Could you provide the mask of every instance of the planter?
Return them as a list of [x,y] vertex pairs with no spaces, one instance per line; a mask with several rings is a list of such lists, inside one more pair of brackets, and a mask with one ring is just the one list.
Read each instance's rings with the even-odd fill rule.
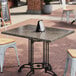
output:
[[41,11],[45,14],[50,14],[52,11],[52,5],[50,4],[46,5],[43,5],[43,10]]

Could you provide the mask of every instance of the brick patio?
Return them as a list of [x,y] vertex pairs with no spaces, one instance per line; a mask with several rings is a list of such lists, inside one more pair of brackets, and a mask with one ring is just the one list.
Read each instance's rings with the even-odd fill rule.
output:
[[[18,7],[17,9],[15,8],[11,9],[11,14],[12,24],[8,26],[7,25],[7,29],[10,29],[25,25],[31,23],[31,24],[35,24],[36,25],[38,20],[43,19],[43,21],[45,25],[45,26],[50,27],[55,27],[59,28],[72,30],[76,31],[76,21],[72,26],[70,23],[62,22],[60,21],[62,20],[57,18],[61,18],[62,13],[62,9],[59,6],[60,6],[59,4],[58,8],[56,8],[57,6],[54,7],[53,5],[53,7],[57,9],[52,12],[52,14],[48,15],[37,15],[25,14],[26,10],[26,8],[27,6]],[[66,59],[67,55],[67,54],[66,50],[70,48],[75,49],[76,49],[76,32],[63,38],[55,41],[55,42],[50,43],[50,62],[52,66],[54,71],[55,71],[58,76],[63,76],[65,64]],[[17,66],[17,62],[15,53],[12,48],[11,49],[7,49],[5,56],[4,68],[4,72],[2,73],[0,73],[0,76],[26,76],[26,75],[29,71],[31,69],[25,69],[27,68],[23,69],[24,70],[20,73],[17,72],[17,71],[19,67]],[[28,41],[27,39],[13,36],[7,36],[14,39],[15,39],[17,44],[18,49],[18,53],[21,65],[28,62]],[[35,43],[35,47],[36,45],[35,50],[36,50],[35,53],[35,59],[36,57],[35,61],[43,61],[41,60],[42,58],[42,43]],[[35,75],[32,76],[51,76],[49,75],[44,73],[44,70],[36,70]],[[73,8],[75,10],[76,5],[73,5],[73,7],[69,7],[69,8]],[[2,35],[2,37],[6,37],[6,35],[0,34],[0,38]],[[67,76],[70,76],[70,71],[68,71],[67,74]],[[4,28],[3,26],[0,30],[0,32],[4,30]],[[71,18],[74,18],[73,14],[72,16],[71,14]],[[25,11],[24,9],[25,7]]]

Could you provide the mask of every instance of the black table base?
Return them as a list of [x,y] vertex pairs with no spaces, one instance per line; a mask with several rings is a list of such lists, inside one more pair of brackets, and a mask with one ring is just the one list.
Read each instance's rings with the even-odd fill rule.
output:
[[[53,76],[57,76],[55,73],[55,71],[54,73],[50,64],[38,63],[34,63],[32,64],[24,64],[19,68],[18,72],[21,72],[23,68],[30,68],[30,70],[27,74],[26,76],[30,76],[35,73],[34,70],[37,69],[45,69],[45,73],[47,73]],[[33,66],[36,65],[36,67]],[[29,65],[29,66],[28,67],[28,65]]]
[[73,24],[76,20],[76,19],[72,21],[71,24]]
[[29,42],[28,47],[29,45],[28,50],[29,50],[28,53],[28,64],[24,64],[19,68],[18,72],[21,72],[23,68],[30,68],[30,70],[27,74],[26,76],[30,76],[35,73],[34,70],[37,69],[45,69],[45,73],[47,73],[53,76],[58,76],[54,73],[56,72],[53,72],[52,67],[49,63],[49,42],[47,41],[43,41],[43,62],[41,63],[34,63],[34,42],[40,42],[37,40],[33,39],[29,39]]

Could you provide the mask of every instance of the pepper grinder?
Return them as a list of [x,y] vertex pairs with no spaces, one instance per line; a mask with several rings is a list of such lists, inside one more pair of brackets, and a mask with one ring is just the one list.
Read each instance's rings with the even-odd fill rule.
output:
[[42,21],[44,20],[39,20],[37,24],[36,31],[37,32],[44,32],[45,30],[45,28],[43,22]]

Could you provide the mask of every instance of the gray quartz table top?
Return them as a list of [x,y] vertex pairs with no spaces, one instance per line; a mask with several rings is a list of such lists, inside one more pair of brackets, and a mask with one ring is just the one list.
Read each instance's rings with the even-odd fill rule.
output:
[[10,30],[4,31],[1,33],[15,36],[26,38],[39,40],[43,41],[47,41],[51,42],[58,39],[62,38],[74,32],[73,30],[68,30],[55,28],[49,27],[45,27],[45,32],[36,32],[36,25],[29,25],[31,24],[27,25],[16,28]]

